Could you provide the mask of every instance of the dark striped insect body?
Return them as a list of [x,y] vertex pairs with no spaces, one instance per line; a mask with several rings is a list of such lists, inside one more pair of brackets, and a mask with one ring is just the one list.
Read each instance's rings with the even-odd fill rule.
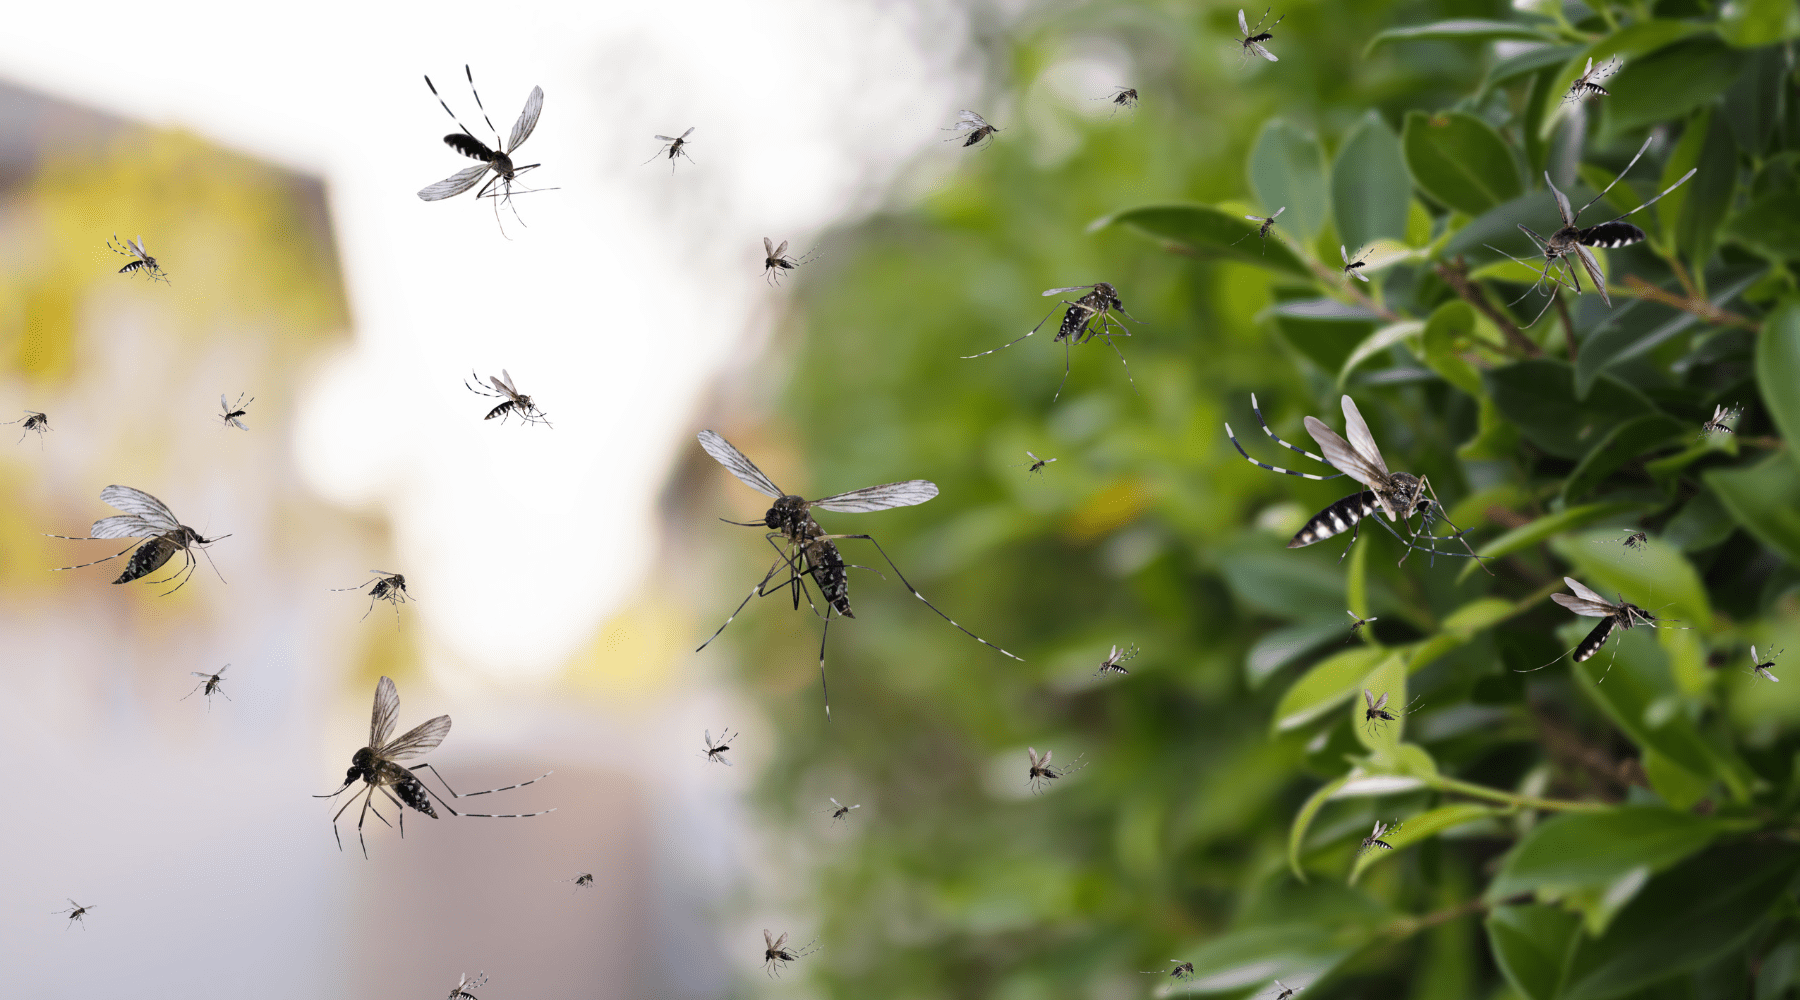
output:
[[1260,228],[1254,233],[1246,234],[1233,242],[1233,246],[1254,234],[1260,237],[1264,253],[1266,254],[1266,240],[1271,228],[1275,225],[1278,218],[1285,210],[1286,206],[1281,206],[1272,216],[1264,217],[1250,215],[1244,216],[1247,221],[1261,222]]
[[1062,778],[1084,767],[1081,757],[1066,765],[1057,766],[1052,764],[1053,751],[1046,751],[1041,758],[1037,755],[1034,747],[1028,747],[1029,766],[1028,771],[1028,783],[1034,793],[1040,793],[1048,786],[1049,782]]
[[194,553],[229,535],[209,539],[179,522],[167,506],[153,496],[130,487],[113,485],[101,490],[101,501],[126,513],[95,521],[88,536],[66,536],[51,534],[46,536],[70,540],[99,540],[132,538],[140,539],[118,553],[92,562],[53,569],[59,571],[85,568],[131,553],[127,566],[113,584],[123,584],[147,576],[164,566],[177,552],[184,556],[184,568],[162,580],[152,582],[158,584],[180,577],[182,581],[165,594],[172,593],[183,587],[197,566]]
[[521,175],[539,167],[540,163],[521,165],[514,163],[513,155],[532,133],[541,114],[544,97],[541,87],[534,86],[510,134],[504,142],[488,117],[472,79],[472,72],[466,63],[465,73],[479,110],[496,140],[492,146],[475,137],[450,109],[427,75],[425,80],[434,96],[461,131],[444,136],[444,143],[460,154],[481,162],[420,190],[417,196],[425,202],[443,200],[460,194],[475,186],[491,171],[493,175],[477,192],[476,198],[490,197],[495,200],[495,218],[499,225],[499,208],[502,203],[512,209],[517,220],[524,225],[512,201],[513,194],[547,191],[556,188],[528,189],[513,186]]
[[812,954],[818,950],[817,939],[804,946],[791,948],[786,945],[788,934],[784,932],[778,937],[773,937],[770,930],[764,929],[765,951],[764,958],[765,972],[772,977],[779,976],[788,964]]
[[1170,961],[1175,966],[1170,970],[1146,970],[1142,974],[1156,975],[1160,976],[1165,975],[1177,981],[1185,981],[1191,979],[1194,975],[1194,969],[1191,961],[1187,961],[1171,959]]
[[374,577],[371,581],[348,588],[331,588],[332,592],[362,591],[366,586],[371,600],[363,619],[366,619],[377,601],[386,601],[393,605],[398,617],[398,605],[408,602],[409,596],[404,575],[387,571],[370,570]]
[[1021,463],[1013,467],[1020,467],[1025,465],[1029,465],[1028,474],[1039,474],[1049,464],[1057,461],[1057,458],[1050,458],[1046,459],[1040,458],[1027,449],[1026,453],[1031,460],[1029,463]]
[[1385,692],[1378,698],[1366,687],[1363,692],[1365,700],[1364,723],[1371,733],[1377,731],[1383,724],[1396,722],[1409,713],[1424,695],[1417,696],[1405,709],[1388,710],[1389,692]]
[[333,816],[334,837],[342,851],[341,835],[337,825],[339,818],[360,797],[363,803],[357,823],[359,843],[367,860],[368,854],[363,834],[364,822],[371,811],[384,823],[391,826],[372,800],[377,791],[395,806],[401,834],[404,838],[404,811],[409,807],[433,819],[439,818],[433,807],[434,800],[452,815],[485,818],[526,818],[547,814],[556,810],[552,809],[523,814],[489,814],[458,811],[422,781],[416,771],[429,768],[453,800],[524,787],[545,778],[553,771],[521,783],[470,793],[456,793],[433,765],[426,763],[409,766],[399,763],[436,749],[452,728],[449,715],[435,716],[395,739],[393,735],[398,720],[399,698],[393,680],[382,675],[375,691],[368,744],[355,752],[342,788],[314,798],[335,798],[361,780],[365,788],[351,795]]
[[1776,660],[1781,654],[1780,650],[1769,653],[1769,658],[1766,662],[1762,661],[1755,646],[1753,644],[1750,648],[1752,666],[1750,672],[1758,678],[1778,683],[1780,679],[1771,672]]
[[1340,245],[1340,255],[1343,261],[1343,273],[1347,276],[1352,276],[1366,283],[1371,280],[1364,271],[1367,263],[1368,250],[1360,250],[1354,259],[1349,255],[1345,246]]
[[1716,405],[1712,417],[1703,424],[1702,433],[1703,437],[1715,434],[1729,434],[1734,432],[1734,428],[1742,413],[1742,406],[1732,406]]
[[[1603,619],[1572,649],[1574,662],[1581,663],[1593,657],[1617,630],[1628,630],[1642,624],[1655,628],[1680,627],[1669,624],[1676,620],[1660,618],[1620,597],[1618,603],[1611,602],[1571,577],[1564,576],[1564,581],[1574,594],[1552,594],[1552,600],[1578,615]],[[1539,667],[1517,672],[1536,672],[1561,660],[1561,656]],[[1601,683],[1609,672],[1617,652],[1616,647],[1607,669],[1595,683]]]
[[465,379],[465,387],[481,396],[503,400],[487,413],[483,420],[501,418],[503,423],[510,415],[517,415],[528,424],[542,423],[545,427],[552,427],[546,416],[535,403],[532,397],[517,390],[507,371],[503,369],[500,377],[490,376],[488,381],[495,391],[489,391],[481,386],[480,377],[472,371],[474,385]]
[[765,280],[771,284],[779,284],[779,279],[783,272],[795,269],[814,260],[817,248],[797,257],[789,257],[786,252],[790,241],[783,240],[779,246],[775,246],[769,237],[763,239],[765,250]]
[[1610,96],[1609,92],[1599,82],[1609,77],[1619,69],[1622,61],[1617,56],[1603,62],[1597,68],[1591,56],[1587,60],[1583,73],[1573,81],[1563,100],[1565,104],[1580,101],[1589,95]]
[[[1390,827],[1377,819],[1370,834],[1362,840],[1359,849],[1359,853],[1371,850],[1393,850],[1393,846],[1382,838],[1391,836],[1401,827],[1398,823]],[[1283,993],[1284,998],[1289,994]]]
[[84,906],[69,898],[71,908],[59,911],[54,911],[54,915],[68,915],[69,921],[64,928],[81,923],[85,932],[85,925],[82,920],[88,912],[95,907],[92,905]]
[[229,696],[222,690],[222,677],[229,668],[229,662],[216,673],[211,674],[195,671],[190,674],[203,679],[182,700],[186,700],[196,693],[203,693],[207,700],[209,713],[212,695],[216,694],[227,697],[230,702]]
[[709,761],[731,766],[731,762],[725,758],[724,754],[731,749],[731,744],[741,735],[727,730],[722,730],[721,737],[715,742],[710,734],[710,730],[705,730],[703,734],[705,749],[705,756]]
[[1139,652],[1138,646],[1134,644],[1124,649],[1113,644],[1109,654],[1096,671],[1096,675],[1103,675],[1107,673],[1115,673],[1126,676],[1129,672],[1122,664],[1136,657]]
[[[1306,428],[1325,453],[1321,457],[1281,439],[1267,426],[1253,393],[1251,407],[1265,433],[1278,444],[1303,456],[1333,467],[1369,488],[1335,502],[1308,521],[1287,545],[1289,549],[1307,546],[1350,530],[1353,546],[1363,520],[1380,511],[1389,522],[1399,521],[1407,530],[1405,537],[1379,518],[1374,521],[1407,545],[1408,556],[1415,547],[1430,554],[1474,558],[1486,569],[1485,565],[1462,537],[1463,532],[1447,519],[1427,479],[1402,472],[1390,472],[1352,398],[1345,394],[1341,400],[1349,441],[1334,432],[1322,422],[1308,415],[1304,420]],[[1452,537],[1463,543],[1466,553],[1443,552],[1423,543],[1433,522],[1442,519],[1457,531]],[[1227,436],[1245,460],[1265,470],[1316,481],[1326,481],[1339,476],[1321,476],[1274,467],[1250,457],[1226,423]],[[1416,515],[1422,519],[1416,531],[1409,522]]]
[[[878,485],[811,500],[785,493],[745,456],[715,431],[705,429],[696,436],[703,449],[741,482],[774,501],[761,521],[727,523],[768,529],[764,539],[779,553],[769,570],[720,627],[696,651],[702,650],[721,634],[752,599],[789,590],[795,611],[803,596],[816,615],[824,620],[819,657],[822,690],[829,719],[828,690],[825,679],[825,645],[833,617],[854,618],[848,596],[848,565],[835,543],[841,540],[863,540],[871,543],[910,593],[963,634],[1015,660],[1021,659],[970,631],[930,603],[903,575],[876,539],[867,533],[827,534],[810,513],[813,508],[842,513],[864,513],[924,503],[938,494],[938,486],[926,480],[912,480]],[[810,577],[827,605],[821,614],[805,581]]]
[[675,162],[678,157],[684,157],[689,159],[691,163],[695,162],[684,148],[689,142],[688,138],[696,127],[691,127],[678,137],[673,137],[662,135],[655,135],[656,139],[664,144],[662,148],[648,160],[644,161],[646,164],[666,155],[671,163],[671,173],[673,174],[676,166]]
[[569,879],[561,880],[567,882],[572,882],[574,886],[572,893],[581,891],[579,889],[592,887],[594,880],[594,875],[591,873],[578,873],[578,875]]
[[851,811],[861,807],[861,804],[849,805],[844,805],[833,797],[828,797],[833,806],[829,811],[833,822],[846,821]]
[[447,996],[446,1000],[478,1000],[473,990],[481,988],[486,984],[485,972],[480,972],[472,979],[465,974],[459,975],[459,982]]
[[1279,62],[1278,58],[1267,50],[1261,43],[1272,39],[1272,29],[1285,18],[1285,14],[1268,26],[1270,30],[1264,30],[1263,25],[1273,8],[1267,8],[1262,18],[1254,29],[1249,26],[1243,9],[1238,10],[1238,20],[1242,37],[1238,41],[1241,47],[1240,66],[1253,54],[1271,62]]
[[1114,88],[1114,93],[1106,97],[1095,100],[1105,100],[1114,105],[1113,114],[1117,114],[1119,110],[1136,110],[1139,100],[1137,89],[1119,86]]
[[155,257],[150,255],[146,250],[141,235],[134,240],[120,241],[115,233],[113,240],[106,245],[114,252],[134,259],[121,268],[118,273],[127,274],[142,272],[152,280],[160,280],[167,284],[168,278]]
[[18,440],[21,444],[27,434],[34,431],[40,434],[40,447],[42,443],[42,435],[50,429],[46,415],[42,412],[26,410],[25,416],[15,421],[5,422],[7,425],[23,423],[21,438]]
[[969,110],[961,110],[958,123],[947,130],[967,133],[945,141],[960,141],[964,148],[977,145],[995,135],[1001,129],[986,122],[981,115]]
[[247,431],[248,427],[241,419],[247,412],[246,408],[249,404],[254,402],[254,397],[247,401],[243,400],[245,395],[241,393],[236,404],[228,403],[226,395],[221,394],[222,422],[224,427],[234,427],[238,429]]
[[1350,637],[1346,639],[1346,643],[1354,639],[1360,632],[1363,627],[1379,620],[1377,617],[1365,618],[1358,616],[1355,612],[1347,610],[1346,612],[1353,620],[1350,627]]
[[1071,371],[1071,347],[1097,338],[1105,340],[1119,357],[1135,394],[1135,383],[1130,374],[1128,364],[1111,337],[1131,335],[1124,322],[1116,317],[1114,313],[1137,322],[1126,310],[1114,286],[1106,282],[1099,282],[1091,285],[1071,286],[1046,290],[1041,294],[1046,297],[1084,290],[1085,294],[1072,301],[1065,298],[1025,334],[998,347],[963,359],[980,358],[1005,349],[1035,334],[1059,308],[1064,308],[1064,314],[1053,343],[1062,342],[1065,346],[1065,374],[1052,401],[1059,398]]

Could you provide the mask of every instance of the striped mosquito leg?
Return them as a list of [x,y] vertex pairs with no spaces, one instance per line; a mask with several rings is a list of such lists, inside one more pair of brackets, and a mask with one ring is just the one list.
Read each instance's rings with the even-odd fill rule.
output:
[[[429,769],[450,793],[453,798],[460,799],[520,788],[541,780],[554,772],[547,772],[532,779],[510,785],[469,793],[456,793],[438,771],[429,763],[412,766],[411,770]],[[452,814],[464,816],[487,818],[523,818],[545,814],[556,811],[554,808],[531,813],[521,814],[485,814],[465,812]]]
[[874,538],[867,534],[823,535],[821,540],[852,539],[868,540],[872,544],[895,571],[897,577],[910,593],[960,631],[979,642],[990,647],[1015,660],[1024,663],[1023,659],[973,633],[933,605],[905,578],[891,558]]
[[1316,481],[1326,481],[1337,478],[1343,474],[1335,476],[1322,476],[1295,471],[1277,467],[1264,463],[1250,456],[1237,440],[1228,423],[1224,425],[1229,439],[1245,460],[1256,466],[1269,471]]
[[962,359],[974,359],[992,354],[1011,346],[1035,334],[1050,317],[1054,314],[1059,306],[1054,308],[1036,325],[1025,334],[996,348],[971,356],[962,356]]
[[1379,508],[1375,493],[1371,491],[1363,491],[1344,498],[1332,504],[1313,518],[1296,534],[1287,547],[1291,549],[1309,545],[1352,529],[1363,519],[1377,512]]
[[828,723],[830,720],[829,695],[825,669],[825,653],[831,619],[829,609],[824,618],[824,627],[822,631],[821,642],[819,653],[819,667],[824,708]]
[[[1265,434],[1281,446],[1286,448],[1324,465],[1329,465],[1328,460],[1321,456],[1294,445],[1282,439],[1272,431],[1261,413],[1254,392],[1250,397],[1252,410]],[[1311,477],[1318,479],[1338,478],[1345,474],[1341,473],[1330,477]]]
[[[1129,383],[1133,389],[1134,395],[1138,394],[1135,388],[1135,382],[1131,375],[1128,364],[1122,353],[1111,339],[1114,334],[1109,332],[1100,334],[1101,339],[1105,340],[1119,358],[1127,373]],[[1123,324],[1119,324],[1122,329],[1119,335],[1130,336],[1129,332],[1124,329]],[[1110,329],[1103,325],[1103,330]]]
[[[51,571],[63,571],[84,568],[117,558],[123,555],[142,544],[142,540],[138,540],[124,550],[107,557],[87,563],[72,566],[51,568]],[[70,540],[97,540],[93,538],[47,534],[45,536]]]
[[792,561],[784,555],[773,564],[765,575],[715,633],[699,647],[697,647],[696,652],[703,650],[722,633],[749,602],[753,598],[759,596],[767,596],[764,589],[779,567],[786,565],[792,568]]

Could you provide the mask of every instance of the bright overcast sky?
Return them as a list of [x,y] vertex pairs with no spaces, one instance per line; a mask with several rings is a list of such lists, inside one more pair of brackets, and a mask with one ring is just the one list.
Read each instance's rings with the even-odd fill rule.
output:
[[[304,5],[163,2],[149,5],[12,4],[0,40],[0,73],[23,85],[139,121],[194,129],[215,141],[324,178],[352,305],[354,344],[307,393],[294,443],[311,484],[334,502],[384,509],[396,528],[395,566],[422,597],[417,613],[457,655],[496,674],[553,670],[643,577],[656,540],[651,506],[677,448],[691,447],[701,391],[760,337],[782,299],[760,279],[761,236],[810,248],[826,225],[877,205],[900,169],[925,154],[925,178],[953,168],[955,147],[940,142],[958,107],[980,106],[961,24],[943,3],[706,0],[692,3],[435,4],[319,3]],[[485,133],[461,72],[469,62],[493,124],[507,134],[533,84],[545,90],[543,116],[518,161],[544,163],[527,180],[561,190],[520,197],[503,239],[488,201],[420,202],[415,191],[468,165],[439,140],[454,127],[420,78],[428,73],[466,126]],[[484,405],[460,385],[473,367],[485,375],[503,369],[548,412],[555,430],[479,421]],[[692,125],[692,162],[641,164],[658,149],[653,133],[677,135]]]

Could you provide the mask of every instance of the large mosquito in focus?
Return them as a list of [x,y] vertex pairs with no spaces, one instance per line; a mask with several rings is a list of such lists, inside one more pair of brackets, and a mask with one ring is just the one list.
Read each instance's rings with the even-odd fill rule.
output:
[[409,596],[404,575],[380,570],[370,570],[374,577],[371,581],[348,588],[330,588],[332,592],[362,591],[363,587],[369,587],[368,594],[372,599],[363,619],[367,618],[377,601],[386,601],[393,605],[398,618],[398,605],[408,602]]
[[732,749],[731,745],[740,734],[723,729],[719,740],[715,742],[710,734],[710,730],[704,730],[703,735],[705,747],[705,756],[710,761],[732,766],[730,761],[725,758],[724,754]]
[[[1390,474],[1367,425],[1350,396],[1342,396],[1348,442],[1314,417],[1304,417],[1305,426],[1325,454],[1321,457],[1284,441],[1268,427],[1252,394],[1251,407],[1266,434],[1285,448],[1333,467],[1370,488],[1331,504],[1305,524],[1288,544],[1288,549],[1307,546],[1349,530],[1353,546],[1362,520],[1379,511],[1391,522],[1397,520],[1407,525],[1407,538],[1379,519],[1375,521],[1408,545],[1408,555],[1415,547],[1434,555],[1466,557],[1460,553],[1443,552],[1421,544],[1434,520],[1441,519],[1451,525],[1427,479],[1402,472]],[[1316,481],[1336,479],[1272,467],[1249,456],[1226,423],[1227,436],[1246,461],[1266,470]],[[1466,547],[1466,556],[1485,566],[1457,529],[1454,537]],[[1423,520],[1419,530],[1412,529],[1409,520],[1417,514]]]
[[1589,95],[1610,96],[1610,92],[1600,85],[1600,81],[1609,77],[1617,71],[1622,63],[1618,56],[1603,62],[1597,69],[1591,56],[1587,60],[1583,73],[1573,81],[1563,100],[1565,104],[1580,101]]
[[[426,785],[413,773],[420,769],[430,769],[454,800],[524,787],[549,776],[550,772],[520,783],[472,793],[456,793],[429,762],[407,767],[397,762],[416,757],[436,748],[450,731],[451,719],[447,714],[433,717],[396,739],[392,737],[398,719],[399,699],[394,681],[382,675],[375,691],[368,745],[356,751],[340,790],[314,798],[335,798],[360,780],[366,784],[360,795],[364,802],[357,824],[359,840],[366,860],[368,856],[362,825],[371,811],[385,824],[392,826],[374,805],[372,796],[378,791],[396,807],[400,832],[404,838],[404,807],[409,807],[434,819],[438,818],[431,802],[435,798],[451,815],[485,818],[526,818],[554,812],[554,808],[526,814],[497,814],[459,813]],[[359,796],[353,793],[333,817],[334,837],[342,851],[337,821]]]
[[961,110],[957,124],[946,130],[961,132],[966,132],[966,136],[959,135],[947,141],[961,141],[964,148],[977,145],[993,136],[1001,129],[986,122],[981,115],[969,110]]
[[[871,512],[924,503],[939,494],[936,484],[923,480],[909,480],[864,488],[813,500],[784,493],[743,454],[713,430],[705,430],[696,435],[704,450],[748,487],[776,501],[761,521],[728,523],[769,529],[764,538],[780,554],[765,575],[715,633],[695,651],[702,650],[721,634],[753,598],[791,589],[795,611],[803,595],[824,624],[818,661],[827,719],[830,713],[825,674],[825,646],[833,616],[855,618],[848,599],[848,568],[835,542],[854,539],[870,541],[910,593],[961,632],[1015,660],[1019,658],[968,630],[929,602],[898,569],[881,545],[870,534],[827,534],[811,515],[812,508],[845,513]],[[827,606],[820,614],[805,583],[805,577],[811,576]],[[787,577],[771,588],[770,584],[784,569]]]
[[129,274],[141,270],[152,280],[160,280],[168,284],[168,278],[155,257],[150,255],[146,250],[141,235],[134,240],[120,241],[115,233],[112,241],[107,242],[108,248],[121,255],[133,258],[130,262],[123,266],[118,273]]
[[771,284],[778,284],[782,272],[795,269],[811,261],[816,253],[816,248],[796,258],[787,256],[786,252],[790,241],[784,240],[779,246],[775,246],[770,238],[764,236],[765,258],[765,280]]
[[226,427],[235,427],[246,432],[248,428],[241,418],[247,413],[246,407],[255,400],[253,396],[247,403],[242,392],[236,404],[228,403],[226,394],[221,394],[220,400],[222,409],[222,424]]
[[498,208],[503,203],[513,210],[517,220],[524,225],[512,201],[514,193],[534,193],[550,189],[514,189],[514,184],[520,175],[537,168],[542,164],[516,165],[511,156],[531,135],[541,114],[544,96],[541,87],[534,86],[510,135],[503,146],[498,132],[486,114],[472,79],[472,71],[465,63],[465,73],[477,104],[496,141],[491,149],[456,118],[427,75],[425,81],[446,112],[462,131],[444,136],[443,142],[458,153],[481,162],[420,190],[417,197],[425,201],[439,201],[463,193],[482,180],[490,170],[495,174],[477,193],[476,198],[489,197],[495,198],[495,218],[499,225]]
[[[1551,594],[1553,601],[1578,615],[1604,619],[1572,649],[1574,662],[1581,663],[1593,657],[1606,642],[1616,629],[1628,630],[1640,624],[1655,628],[1680,627],[1666,624],[1675,620],[1659,618],[1622,598],[1615,605],[1571,577],[1564,576],[1564,581],[1574,594]],[[1539,667],[1516,672],[1535,672],[1562,660],[1560,656]],[[1601,684],[1616,658],[1617,646],[1606,670],[1596,682]]]
[[778,937],[772,937],[770,930],[764,929],[765,949],[764,961],[766,974],[772,977],[781,974],[787,964],[814,953],[818,948],[816,940],[802,947],[790,948],[785,946],[789,934],[785,932]]
[[484,972],[478,972],[477,976],[472,979],[465,974],[459,975],[459,982],[447,996],[446,1000],[479,1000],[472,991],[484,987],[487,981]]
[[503,400],[487,413],[483,420],[491,420],[499,416],[504,423],[507,417],[515,414],[528,424],[541,423],[547,427],[552,427],[546,416],[534,402],[531,396],[522,393],[516,389],[507,370],[503,369],[500,377],[490,376],[489,380],[495,391],[491,392],[481,387],[479,375],[472,371],[475,382],[471,384],[465,379],[465,387],[481,396]]
[[671,163],[671,174],[675,171],[677,157],[687,157],[691,163],[695,162],[684,148],[688,143],[688,137],[697,127],[691,127],[678,137],[671,137],[659,134],[654,137],[665,145],[648,160],[644,161],[645,165],[666,154]]
[[1541,269],[1495,247],[1488,247],[1540,274],[1539,278],[1526,293],[1537,290],[1546,280],[1553,284],[1544,306],[1527,327],[1535,324],[1549,308],[1563,282],[1556,269],[1559,263],[1577,295],[1582,291],[1579,276],[1569,258],[1577,259],[1606,304],[1611,305],[1605,278],[1591,248],[1613,249],[1635,244],[1647,238],[1644,231],[1622,220],[1654,204],[1690,179],[1699,168],[1692,168],[1673,184],[1645,203],[1611,220],[1584,229],[1576,224],[1581,213],[1605,196],[1635,165],[1656,138],[1648,137],[1625,169],[1597,195],[1578,209],[1571,209],[1569,199],[1555,186],[1546,170],[1545,180],[1557,203],[1562,225],[1545,237],[1521,223],[1517,225],[1544,255],[1545,264]]
[[1248,233],[1233,242],[1233,246],[1254,234],[1260,237],[1263,251],[1266,255],[1266,241],[1268,234],[1280,215],[1285,211],[1286,206],[1281,206],[1272,216],[1264,217],[1250,215],[1244,216],[1247,221],[1261,222],[1260,227],[1253,233]]
[[[1279,62],[1278,58],[1259,43],[1273,39],[1270,31],[1263,30],[1263,24],[1273,7],[1266,9],[1262,19],[1254,30],[1249,26],[1243,9],[1238,10],[1238,19],[1242,36],[1239,40],[1242,51],[1240,66],[1253,53],[1271,62]],[[1269,26],[1271,30],[1285,18],[1285,13]]]
[[1059,766],[1052,766],[1053,751],[1047,750],[1041,758],[1037,755],[1034,747],[1028,747],[1028,782],[1034,793],[1041,793],[1051,781],[1062,778],[1084,767],[1081,756],[1069,764]]
[[222,691],[222,677],[229,668],[229,663],[222,667],[220,671],[210,674],[193,670],[190,674],[203,679],[182,699],[184,701],[203,690],[208,704],[208,713],[210,713],[211,698],[215,693],[225,697],[230,701],[229,695]]
[[65,536],[47,533],[47,537],[75,540],[140,539],[112,556],[79,565],[53,568],[57,572],[84,568],[117,558],[136,549],[121,575],[112,582],[116,585],[133,581],[157,571],[179,551],[184,557],[184,569],[154,584],[161,584],[180,576],[182,581],[164,595],[170,594],[183,587],[197,566],[194,553],[229,535],[208,539],[179,522],[167,506],[153,496],[130,487],[111,485],[101,490],[101,501],[126,513],[96,520],[87,536]]
[[96,906],[90,905],[84,906],[69,898],[71,908],[59,911],[54,911],[52,915],[68,915],[69,923],[65,925],[65,929],[75,924],[81,924],[85,932],[84,916]]
[[1071,370],[1070,352],[1073,346],[1096,338],[1105,340],[1120,358],[1135,394],[1135,383],[1130,374],[1128,364],[1111,337],[1116,336],[1131,336],[1125,324],[1113,316],[1114,311],[1136,322],[1140,323],[1127,312],[1113,285],[1104,281],[1089,285],[1071,286],[1046,290],[1041,295],[1047,297],[1087,289],[1087,293],[1072,301],[1064,299],[1024,335],[998,347],[963,359],[974,359],[997,353],[1035,334],[1059,307],[1067,307],[1053,343],[1065,343],[1065,375],[1053,398],[1053,402],[1060,397]]
[[42,446],[42,437],[45,432],[51,429],[48,424],[47,415],[41,412],[25,410],[26,416],[14,421],[6,422],[7,425],[23,423],[22,434],[19,440],[21,444],[27,434],[34,431],[40,434],[40,446]]

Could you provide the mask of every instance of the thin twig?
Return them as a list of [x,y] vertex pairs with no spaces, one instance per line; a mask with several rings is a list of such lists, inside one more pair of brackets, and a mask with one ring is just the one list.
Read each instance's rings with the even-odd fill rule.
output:
[[1438,775],[1421,779],[1428,785],[1442,791],[1504,804],[1516,809],[1536,809],[1550,811],[1581,812],[1597,812],[1612,809],[1607,803],[1596,802],[1548,799],[1504,791],[1444,776]]
[[1435,266],[1436,273],[1456,291],[1458,295],[1489,318],[1501,332],[1515,351],[1529,358],[1541,357],[1543,353],[1541,347],[1524,335],[1517,325],[1492,305],[1481,288],[1468,279],[1468,269],[1464,259],[1460,255],[1453,264],[1440,263]]
[[1696,316],[1714,325],[1734,325],[1758,332],[1761,325],[1743,316],[1720,308],[1698,296],[1680,296],[1651,284],[1635,275],[1625,275],[1624,282],[1629,293],[1640,299],[1656,302]]

